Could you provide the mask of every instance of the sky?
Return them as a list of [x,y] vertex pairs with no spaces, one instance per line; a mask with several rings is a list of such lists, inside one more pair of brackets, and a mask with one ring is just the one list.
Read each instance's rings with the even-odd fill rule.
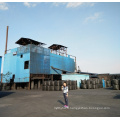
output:
[[117,3],[111,2],[96,2],[98,3],[90,2],[61,2],[57,3],[53,2],[31,2],[33,3],[25,2],[0,2],[0,56],[4,56],[5,45],[6,35],[6,27],[9,26],[8,41],[8,50],[14,48],[19,47],[15,42],[22,37],[30,38],[48,44],[43,47],[48,47],[53,44],[60,44],[68,47],[68,54],[76,56],[77,60],[77,64],[83,72],[102,73],[120,73],[120,2],[115,2]]

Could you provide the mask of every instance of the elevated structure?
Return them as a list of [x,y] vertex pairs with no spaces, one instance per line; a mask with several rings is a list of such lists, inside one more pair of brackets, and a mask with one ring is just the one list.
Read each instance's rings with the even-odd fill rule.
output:
[[[31,84],[32,87],[36,82],[38,86],[45,80],[49,80],[50,79],[52,80],[57,79],[61,79],[60,76],[63,73],[67,73],[67,71],[74,72],[75,70],[75,61],[74,59],[70,57],[70,55],[65,56],[53,53],[50,52],[51,49],[49,48],[45,48],[42,46],[46,44],[41,42],[40,42],[27,38],[21,38],[15,43],[17,44],[21,45],[20,46],[14,49],[12,49],[4,56],[3,73],[4,75],[8,73],[9,73],[9,76],[3,78],[3,82],[24,83],[28,83],[29,89]],[[56,49],[58,50],[57,47]],[[58,69],[53,69],[56,68]]]
[[50,46],[49,49],[51,49],[51,53],[57,53],[55,54],[64,55],[62,56],[66,55],[67,57],[67,47],[62,45],[56,44],[54,44]]
[[42,46],[47,44],[33,40],[29,38],[21,38],[15,43],[17,44],[22,45],[26,46],[24,45],[32,44]]

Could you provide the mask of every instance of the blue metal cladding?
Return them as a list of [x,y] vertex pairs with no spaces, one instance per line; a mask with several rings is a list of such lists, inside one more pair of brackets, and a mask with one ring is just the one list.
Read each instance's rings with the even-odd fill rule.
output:
[[1,74],[1,70],[2,62],[2,57],[0,55],[0,72]]
[[74,59],[70,58],[70,55],[69,57],[61,56],[56,54],[50,53],[50,50],[46,48],[40,47],[33,45],[31,45],[30,52],[30,73],[33,74],[62,74],[62,71],[58,70],[55,70],[50,67],[53,66],[53,67],[68,71],[74,72],[75,68],[75,64]]
[[80,88],[81,84],[81,80],[87,79],[85,80],[89,79],[89,75],[87,74],[62,74],[62,80],[73,80],[73,81],[77,80],[77,87]]
[[58,70],[55,70],[51,68],[52,65],[54,68],[57,68],[68,71],[73,72],[75,71],[75,64],[74,59],[70,58],[70,56],[67,57],[55,54],[51,53],[50,52],[50,74],[62,74],[62,71]]
[[1,71],[2,61],[2,57],[0,55],[0,82],[1,80]]
[[[10,82],[10,79],[12,79],[12,76],[15,75],[14,83],[15,82],[29,82],[29,69],[24,69],[24,62],[26,61],[30,61],[30,57],[29,46],[25,46],[23,47],[24,46],[17,48],[11,50],[10,53],[5,54],[4,58],[3,71],[3,79],[2,81],[3,83]],[[10,73],[9,76],[7,76],[5,75],[9,72]],[[22,59],[21,56],[21,55],[23,55]],[[17,53],[16,54],[16,55],[13,54]]]
[[50,50],[46,48],[35,46],[36,45],[31,45],[30,58],[30,73],[33,74],[50,74]]
[[[29,82],[30,76],[30,74],[62,74],[62,71],[56,70],[56,71],[51,68],[51,66],[64,70],[74,72],[75,68],[75,64],[74,59],[70,58],[69,56],[67,57],[58,55],[51,53],[50,54],[50,49],[39,46],[34,45],[32,44],[28,44],[30,45],[23,46],[17,47],[19,48],[12,49],[9,53],[5,54],[4,58],[3,71],[3,83],[8,82],[11,80],[14,74],[15,76],[14,82]],[[29,67],[28,69],[24,69],[24,67],[25,61],[29,61]],[[8,73],[9,71],[10,75],[6,77],[6,73]]]

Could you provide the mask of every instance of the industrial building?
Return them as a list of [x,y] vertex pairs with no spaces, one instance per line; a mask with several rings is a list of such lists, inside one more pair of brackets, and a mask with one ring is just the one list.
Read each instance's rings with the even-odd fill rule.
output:
[[2,56],[0,56],[0,82],[2,77],[1,75],[1,71],[2,63]]
[[[77,82],[76,83],[77,88],[81,88],[81,80],[87,80],[91,79],[91,81],[94,80],[100,79],[100,81],[102,80],[109,81],[106,83],[108,83],[114,79],[118,79],[120,78],[120,74],[99,74],[95,73],[81,72],[81,69],[77,70],[76,61],[76,57],[67,53],[67,47],[62,45],[56,44],[51,45],[47,48],[43,47],[47,44],[38,41],[27,38],[21,38],[15,43],[19,45],[19,47],[9,50],[7,50],[8,34],[8,26],[7,26],[5,50],[3,68],[3,73],[1,74],[2,57],[0,55],[0,80],[2,84],[3,82],[3,88],[8,85],[9,88],[9,85],[11,89],[23,88],[30,89],[35,89],[33,88],[41,89],[44,82],[45,81],[52,81],[51,84],[53,81],[66,80],[73,81],[73,83]],[[8,83],[9,84],[4,84],[4,83]],[[107,85],[110,86],[110,85],[111,84]]]
[[14,86],[15,88],[17,83],[22,83],[28,87],[29,89],[35,85],[36,84],[39,89],[40,87],[44,80],[60,80],[61,78],[61,74],[63,74],[71,72],[71,73],[75,72],[76,66],[76,57],[72,56],[67,54],[67,47],[61,45],[55,44],[51,45],[48,49],[44,47],[45,43],[40,42],[27,38],[21,38],[15,43],[21,46],[18,47],[6,52],[5,56],[4,54],[3,73],[4,77],[3,78],[2,83],[6,83],[6,82],[10,83],[14,83]]

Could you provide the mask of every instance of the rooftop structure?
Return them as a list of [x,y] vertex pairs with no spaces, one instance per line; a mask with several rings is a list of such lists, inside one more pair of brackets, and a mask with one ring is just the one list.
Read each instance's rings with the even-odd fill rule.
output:
[[62,45],[56,44],[54,44],[49,47],[47,48],[51,49],[51,53],[56,53],[57,54],[58,53],[60,55],[64,55],[62,56],[66,55],[67,57],[67,47]]
[[33,44],[36,45],[47,45],[44,43],[33,40],[29,38],[20,38],[16,43],[16,44],[23,45]]

